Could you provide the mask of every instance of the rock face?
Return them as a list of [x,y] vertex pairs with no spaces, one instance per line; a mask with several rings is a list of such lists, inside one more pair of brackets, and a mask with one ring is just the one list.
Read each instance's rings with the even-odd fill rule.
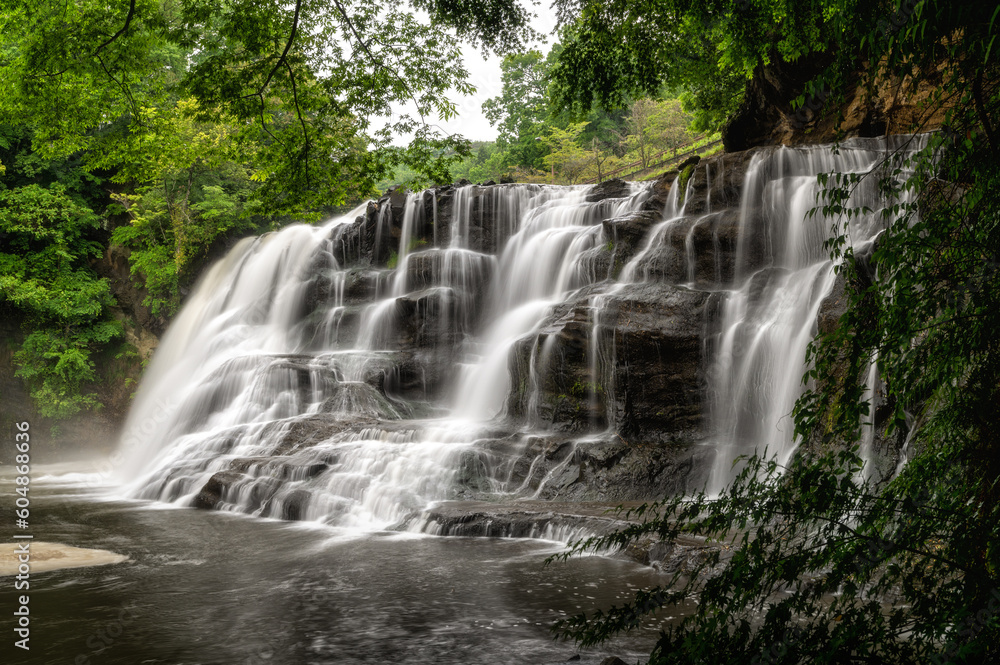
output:
[[[795,145],[829,143],[840,137],[872,137],[939,129],[944,122],[946,109],[938,104],[927,104],[933,91],[930,83],[925,81],[916,89],[908,89],[899,81],[889,82],[873,93],[864,89],[859,72],[852,72],[847,76],[842,91],[822,90],[819,94],[807,97],[805,105],[793,110],[791,102],[806,92],[807,83],[819,75],[829,63],[829,57],[813,55],[791,63],[783,62],[780,57],[774,58],[771,64],[758,68],[748,85],[743,103],[723,130],[723,139],[726,152],[741,151],[754,147],[773,145]],[[838,98],[835,92],[844,94],[835,108],[831,100]]]

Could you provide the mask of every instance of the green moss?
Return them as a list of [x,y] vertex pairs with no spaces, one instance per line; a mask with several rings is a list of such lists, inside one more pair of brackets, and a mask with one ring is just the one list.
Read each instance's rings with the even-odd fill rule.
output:
[[599,384],[593,382],[585,381],[586,382],[576,381],[569,391],[574,397],[581,398],[590,396],[591,394],[595,394],[599,395],[603,394],[603,387]]
[[677,186],[679,187],[678,198],[678,204],[683,205],[684,203],[686,190],[687,185],[695,170],[695,164],[690,164],[681,171],[677,180]]

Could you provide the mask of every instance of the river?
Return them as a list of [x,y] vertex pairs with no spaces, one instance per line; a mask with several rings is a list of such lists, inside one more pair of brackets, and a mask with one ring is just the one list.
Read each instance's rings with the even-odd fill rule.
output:
[[[596,663],[613,654],[633,663],[644,649],[647,654],[656,634],[652,627],[599,650],[580,652],[572,643],[554,640],[549,626],[563,616],[622,602],[635,588],[664,581],[656,571],[625,560],[595,555],[547,565],[544,559],[563,548],[562,544],[536,540],[439,537],[388,532],[366,533],[119,499],[88,476],[66,465],[33,468],[31,534],[34,539],[113,551],[130,557],[124,563],[32,574],[30,580],[31,652],[13,648],[14,635],[7,630],[1,650],[18,663],[213,665],[217,664],[422,663],[540,664],[565,662],[579,653],[581,663]],[[14,492],[10,467],[0,481],[0,514],[12,515]],[[9,617],[19,595],[8,576],[0,593],[0,606]]]

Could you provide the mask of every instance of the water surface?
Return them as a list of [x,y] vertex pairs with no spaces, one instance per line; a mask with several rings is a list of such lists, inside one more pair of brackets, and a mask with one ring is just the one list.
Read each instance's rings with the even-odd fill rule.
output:
[[[389,533],[362,533],[110,498],[86,476],[66,476],[65,469],[33,468],[31,532],[35,539],[110,550],[129,555],[129,561],[113,565],[41,573],[31,576],[31,653],[15,649],[9,631],[0,650],[16,663],[99,663],[197,665],[244,663],[292,664],[311,663],[562,663],[579,653],[582,663],[598,663],[609,654],[635,662],[656,636],[652,629],[600,650],[580,652],[572,643],[554,641],[548,627],[561,616],[621,602],[632,588],[663,581],[654,571],[630,562],[606,557],[588,557],[545,566],[545,558],[562,547],[556,543],[526,540],[451,538]],[[14,496],[9,467],[0,480],[0,513],[11,516]],[[0,608],[12,613],[18,595],[7,577],[0,592]]]

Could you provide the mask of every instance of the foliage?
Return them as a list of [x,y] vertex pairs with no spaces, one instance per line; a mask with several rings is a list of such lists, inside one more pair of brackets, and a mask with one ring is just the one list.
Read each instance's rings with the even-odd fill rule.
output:
[[583,177],[591,161],[591,156],[587,150],[580,145],[579,139],[585,128],[587,123],[576,123],[565,129],[552,127],[548,136],[544,139],[550,151],[544,158],[545,165],[557,171],[571,184]]
[[179,304],[180,285],[190,282],[216,241],[238,232],[260,230],[263,221],[256,214],[260,206],[253,198],[257,185],[248,165],[252,162],[243,144],[232,138],[240,131],[235,122],[203,122],[196,119],[197,103],[187,99],[178,101],[174,112],[148,114],[156,124],[150,128],[148,138],[154,144],[144,150],[141,161],[131,162],[129,168],[137,183],[133,190],[115,195],[121,209],[129,217],[129,224],[114,229],[111,240],[130,249],[130,267],[133,274],[141,277],[148,293],[146,302],[155,316],[171,314]]
[[466,179],[472,182],[500,181],[511,177],[512,170],[510,162],[511,158],[509,153],[501,148],[494,142],[473,142],[471,148],[471,154],[462,161],[452,167],[452,176],[454,180]]
[[695,131],[717,130],[738,107],[748,78],[760,66],[776,58],[793,61],[815,52],[822,52],[838,43],[839,33],[830,26],[848,9],[842,2],[767,0],[556,0],[564,26],[562,37],[564,48],[552,73],[555,105],[580,113],[597,105],[607,108],[622,107],[630,97],[655,96],[665,87],[682,92],[685,108],[695,115]]
[[629,132],[626,141],[629,152],[625,159],[640,161],[644,169],[650,166],[653,155],[662,151],[677,148],[693,136],[688,130],[690,119],[682,110],[679,100],[668,100],[658,101],[647,98],[632,101],[627,121]]
[[[540,180],[537,169],[546,168],[550,174],[549,181],[574,183],[583,178],[600,180],[623,161],[639,161],[645,169],[653,154],[678,145],[690,136],[687,129],[692,118],[683,112],[677,99],[659,100],[645,97],[626,101],[626,108],[610,110],[595,107],[576,114],[558,111],[552,104],[553,89],[552,72],[563,51],[562,45],[556,43],[545,57],[539,50],[509,54],[501,64],[502,93],[483,104],[484,114],[499,131],[497,146],[502,154],[493,153],[490,169],[494,176],[507,174],[505,167],[517,167],[519,179]],[[482,155],[461,172],[475,164],[485,165],[486,157]],[[571,147],[567,141],[571,138],[576,147]]]
[[[929,108],[948,108],[947,125],[906,165],[894,150],[872,172],[823,176],[822,213],[837,221],[829,248],[846,279],[848,307],[837,329],[815,341],[810,350],[812,385],[794,409],[797,434],[805,443],[785,470],[762,454],[755,456],[721,496],[667,499],[635,510],[639,525],[578,545],[577,549],[627,545],[647,535],[670,541],[681,535],[704,536],[713,547],[697,571],[638,594],[631,603],[591,617],[578,616],[561,624],[562,633],[588,645],[638,625],[646,614],[699,599],[685,618],[666,624],[649,661],[656,663],[945,663],[995,663],[1000,655],[1000,440],[996,416],[1000,395],[1000,256],[1000,148],[995,129],[1000,121],[1000,56],[995,48],[1000,10],[987,4],[928,1],[893,6],[827,2],[814,17],[851,46],[833,53],[831,68],[812,87],[831,90],[833,103],[843,99],[842,74],[857,60],[884,64],[865,73],[869,90],[891,85],[905,95],[930,85]],[[883,486],[864,481],[858,451],[862,423],[874,417],[864,396],[863,370],[877,358],[894,414],[888,424],[906,436],[906,466]],[[858,211],[847,204],[850,191],[861,178],[875,178],[891,203],[883,212],[886,228],[869,256],[854,255],[846,224]]]
[[[78,0],[65,6],[22,2],[8,3],[0,14],[3,42],[0,77],[11,94],[0,100],[0,116],[30,122],[35,132],[35,149],[45,156],[66,156],[86,149],[86,168],[121,169],[117,179],[125,183],[142,163],[166,115],[184,113],[174,105],[177,99],[192,97],[197,121],[232,123],[241,129],[228,137],[253,153],[254,176],[259,185],[253,195],[275,214],[296,214],[364,196],[395,163],[406,162],[432,180],[440,179],[451,157],[460,158],[466,147],[463,139],[439,133],[425,120],[433,115],[447,120],[456,112],[447,92],[470,93],[458,46],[448,35],[447,29],[490,48],[513,49],[532,33],[526,22],[529,16],[517,3],[505,0],[469,3],[422,0],[413,4],[430,12],[431,21],[422,21],[404,2],[374,3],[340,0],[334,2],[234,0],[223,5],[202,0],[137,1],[112,5],[91,0]],[[390,145],[393,134],[414,136],[407,150]],[[381,127],[382,117],[394,120]]]
[[497,145],[508,152],[510,162],[528,168],[537,168],[541,166],[546,147],[537,140],[545,134],[550,123],[550,115],[547,96],[548,72],[553,55],[559,51],[557,44],[546,59],[538,50],[507,55],[501,64],[502,94],[486,101],[483,105],[484,116],[499,130]]
[[24,315],[31,331],[13,358],[18,366],[17,375],[24,379],[42,417],[66,418],[82,409],[97,406],[94,394],[82,392],[84,385],[95,378],[91,354],[121,333],[120,325],[106,317],[106,309],[112,301],[107,282],[93,274],[87,264],[99,251],[99,246],[88,234],[99,225],[99,218],[87,207],[71,197],[63,185],[55,183],[47,187],[31,184],[0,191],[0,297]]

